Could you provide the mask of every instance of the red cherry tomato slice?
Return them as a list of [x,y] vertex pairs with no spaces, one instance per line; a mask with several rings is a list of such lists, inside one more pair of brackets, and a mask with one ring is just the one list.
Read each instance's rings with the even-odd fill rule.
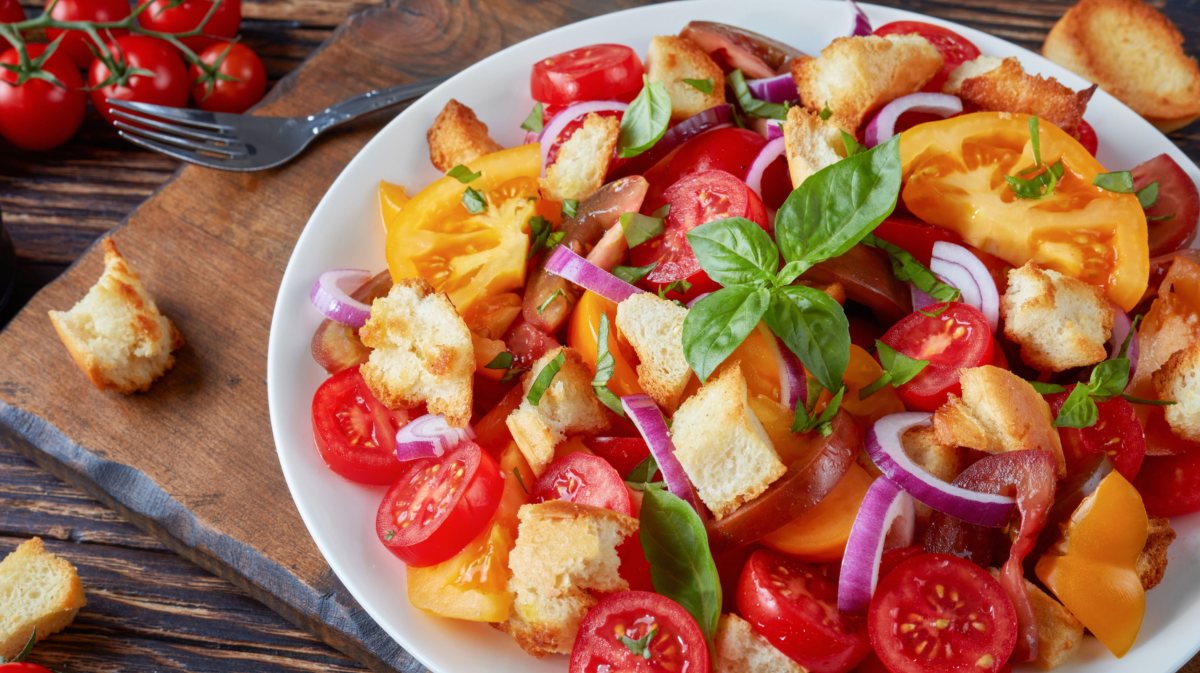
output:
[[964,671],[995,673],[1001,670],[1013,652],[1016,642],[1016,614],[1011,602],[998,582],[985,570],[966,560],[939,554],[923,554],[906,560],[880,581],[869,611],[869,630],[876,654],[891,673],[959,673]]
[[940,92],[951,72],[963,63],[974,60],[980,56],[980,51],[973,43],[952,30],[932,24],[916,21],[899,21],[886,24],[876,29],[873,34],[881,36],[894,35],[917,34],[930,41],[943,57],[944,64],[941,71],[926,85],[925,90]]
[[650,184],[641,212],[648,214],[667,203],[666,190],[684,177],[710,170],[722,170],[742,180],[746,178],[750,166],[767,141],[760,134],[742,128],[721,128],[707,131],[686,142],[644,175]]
[[946,401],[950,394],[962,394],[959,379],[961,369],[992,363],[995,346],[987,320],[980,311],[972,306],[957,302],[932,305],[911,314],[892,326],[881,339],[885,344],[912,358],[928,360],[929,364],[913,379],[896,389],[908,408],[932,412]]
[[1180,455],[1147,457],[1142,466],[1135,484],[1141,494],[1148,513],[1153,516],[1172,517],[1200,511],[1200,451]]
[[[601,673],[605,671],[620,671],[624,673],[701,673],[709,670],[709,656],[704,637],[697,623],[683,607],[662,595],[643,591],[628,591],[608,595],[591,608],[582,622],[572,650],[569,669],[570,673]],[[632,650],[627,641],[640,642],[647,634],[651,634],[643,650],[636,644]]]
[[1092,156],[1096,156],[1098,149],[1098,138],[1095,129],[1086,121],[1081,119],[1076,131],[1076,138],[1079,142]]
[[530,83],[532,98],[547,104],[561,105],[590,100],[610,100],[631,101],[641,89],[644,69],[639,57],[630,47],[614,44],[597,44],[579,48],[540,60],[533,66]]
[[[1132,405],[1124,399],[1118,397],[1111,400],[1097,403],[1099,413],[1097,422],[1089,428],[1077,428],[1059,427],[1058,432],[1062,443],[1068,471],[1073,474],[1092,463],[1096,455],[1107,454],[1115,469],[1131,482],[1135,479],[1145,458],[1147,443],[1146,435]],[[1067,392],[1053,394],[1046,397],[1052,411],[1056,416],[1074,386],[1070,386]]]
[[396,459],[395,433],[411,419],[407,410],[389,410],[373,396],[359,372],[358,366],[343,370],[328,379],[315,391],[312,404],[312,419],[317,447],[324,461],[335,473],[358,483],[384,485],[394,483],[406,467]]
[[548,500],[563,500],[612,510],[627,515],[633,514],[628,490],[620,474],[604,458],[576,451],[566,455],[550,464],[537,482],[531,494],[533,502],[544,502]]
[[1150,253],[1152,257],[1176,251],[1189,245],[1195,237],[1197,224],[1200,217],[1200,200],[1196,185],[1183,169],[1168,154],[1161,154],[1132,169],[1135,190],[1140,190],[1154,182],[1158,182],[1159,192],[1155,204],[1146,211]]
[[649,456],[649,449],[644,439],[640,437],[585,437],[584,442],[588,449],[604,459],[616,469],[620,475],[627,475],[639,464]]
[[551,335],[547,334],[520,317],[506,333],[504,340],[508,347],[508,351],[513,355],[513,367],[528,367],[544,354],[559,345],[556,339]]
[[409,464],[407,472],[389,488],[379,508],[376,521],[376,533],[385,547],[408,565],[416,567],[435,565],[455,555],[489,523],[499,504],[504,483],[495,459],[473,442],[465,442],[440,458],[422,459]]
[[757,632],[762,635],[784,654],[814,673],[845,673],[864,659],[871,650],[864,623],[838,613],[836,607],[837,585],[836,572],[828,566],[807,564],[763,550],[753,552],[742,573],[737,594],[737,609]]

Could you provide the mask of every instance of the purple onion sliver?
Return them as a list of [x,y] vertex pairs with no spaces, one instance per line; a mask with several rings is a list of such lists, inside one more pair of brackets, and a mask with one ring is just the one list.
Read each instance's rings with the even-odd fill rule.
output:
[[752,95],[757,99],[773,103],[785,103],[799,100],[799,93],[791,73],[787,73],[766,78],[747,80],[746,84]]
[[850,613],[864,612],[868,607],[878,582],[880,564],[885,545],[889,540],[889,532],[893,532],[891,543],[896,547],[911,545],[915,527],[915,513],[912,497],[886,477],[880,477],[869,487],[859,510],[847,541],[839,575],[838,598],[838,611]]
[[910,288],[913,307],[914,311],[920,310],[938,302],[927,294],[910,283]]
[[359,269],[334,269],[321,274],[311,288],[309,295],[310,302],[327,318],[357,329],[364,325],[370,314],[370,307],[362,302],[355,300],[346,291],[342,285],[347,284],[359,287],[373,276],[370,271]]
[[627,104],[617,101],[588,101],[571,105],[559,112],[543,129],[539,139],[541,146],[541,166],[542,174],[545,174],[550,149],[566,127],[573,121],[590,113],[607,112],[623,112],[628,108]]
[[599,267],[594,265],[564,245],[559,245],[545,262],[545,270],[559,276],[585,289],[618,303],[643,291]]
[[773,162],[785,153],[785,139],[781,136],[766,143],[752,163],[747,173],[746,184],[762,198],[762,180],[766,170]]
[[1133,326],[1132,321],[1124,310],[1114,305],[1113,310],[1114,316],[1112,334],[1109,343],[1109,358],[1117,358],[1121,348],[1128,336],[1130,340],[1126,355],[1130,362],[1130,378],[1131,380],[1136,370],[1140,353],[1139,336],[1135,330],[1130,338],[1130,332]]
[[425,458],[440,457],[463,442],[473,440],[476,434],[470,427],[458,428],[449,425],[444,416],[437,414],[426,414],[410,421],[396,433],[396,451],[397,459],[402,462]]
[[854,20],[850,36],[866,36],[873,34],[873,29],[867,16],[854,0],[847,0],[854,12]]
[[915,498],[934,509],[967,522],[983,526],[1000,527],[1009,522],[1015,502],[1012,498],[973,491],[943,481],[928,473],[909,458],[902,446],[902,436],[910,428],[928,423],[932,415],[922,412],[904,412],[887,416],[877,421],[867,435],[866,450],[880,471]]
[[909,112],[923,112],[947,117],[963,112],[962,100],[954,95],[938,93],[921,92],[902,96],[885,105],[868,123],[864,131],[864,146],[871,147],[889,140],[895,135],[895,125],[902,114]]
[[957,288],[962,295],[961,301],[977,308],[984,314],[993,333],[998,329],[1000,313],[1000,294],[994,279],[985,264],[968,249],[960,245],[944,241],[936,241],[933,247],[930,268],[942,281]]
[[645,440],[669,491],[689,504],[703,520],[704,509],[697,500],[693,487],[683,467],[675,455],[675,448],[671,440],[668,427],[660,410],[653,400],[645,394],[621,397],[622,406],[631,421]]
[[780,402],[789,410],[794,411],[799,403],[807,404],[807,380],[802,366],[798,359],[778,337],[776,337],[776,348],[778,353],[780,373]]

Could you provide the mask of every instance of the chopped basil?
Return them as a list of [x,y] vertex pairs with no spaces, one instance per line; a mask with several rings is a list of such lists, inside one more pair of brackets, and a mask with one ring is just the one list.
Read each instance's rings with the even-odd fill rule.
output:
[[461,183],[468,184],[481,176],[481,172],[473,172],[464,165],[460,164],[455,166],[446,173],[447,176],[454,178]]
[[818,115],[821,120],[826,121],[832,116],[832,111],[826,103],[821,110]]
[[860,391],[859,399],[865,399],[887,385],[900,386],[912,380],[929,364],[928,360],[912,358],[895,350],[880,340],[875,341],[876,346],[883,372],[876,380]]
[[537,406],[541,399],[552,383],[555,377],[565,362],[565,356],[563,352],[560,352],[552,359],[539,371],[537,376],[533,382],[526,398],[531,405]]
[[740,70],[735,70],[727,75],[727,80],[734,93],[739,105],[744,113],[751,116],[762,118],[784,120],[787,116],[787,104],[772,103],[756,99],[750,91],[743,74]]
[[527,258],[531,258],[542,252],[552,249],[563,240],[566,232],[553,230],[553,224],[538,214],[529,219],[530,237],[530,248]]
[[528,495],[529,491],[525,483],[520,471],[518,467],[514,466],[512,472],[516,478],[519,486],[526,495]]
[[521,128],[533,133],[540,133],[543,129],[543,113],[544,110],[542,102],[538,102],[533,107],[526,119],[521,123]]
[[845,156],[850,157],[864,152],[866,148],[861,145],[853,135],[843,130],[840,131],[845,150]]
[[483,212],[486,208],[486,198],[483,193],[469,186],[464,192],[462,196],[462,203],[469,213],[476,214]]
[[610,328],[607,314],[601,313],[597,341],[597,353],[596,370],[592,380],[592,386],[599,400],[607,407],[622,418],[626,416],[624,409],[619,399],[607,386],[615,368],[615,359],[609,349],[609,336]]
[[507,370],[511,368],[514,360],[513,355],[509,352],[505,351],[500,353],[485,365],[485,368],[497,370]]
[[[1142,189],[1136,192],[1139,203],[1144,210],[1153,207],[1157,201],[1159,194],[1159,183],[1156,181],[1151,183]],[[1169,215],[1168,218],[1174,215]]]
[[1053,193],[1058,182],[1062,177],[1065,170],[1061,159],[1048,167],[1044,167],[1040,150],[1040,138],[1038,117],[1030,116],[1028,122],[1031,146],[1035,162],[1034,166],[1018,171],[1017,176],[1004,176],[1012,191],[1021,199],[1040,199]]
[[632,248],[661,235],[664,230],[664,221],[662,217],[648,216],[633,212],[628,212],[621,215],[619,219],[628,246]]
[[667,294],[674,292],[686,293],[691,289],[692,284],[686,280],[680,279],[682,280],[673,281],[663,286],[659,286],[657,293],[660,298],[665,298]]
[[[651,657],[650,646],[650,642],[658,631],[658,624],[651,624],[644,634],[636,640],[624,635],[620,635],[618,639],[634,656],[639,656],[648,661]],[[635,627],[641,627],[645,624],[639,624]]]
[[741,344],[766,313],[771,300],[771,294],[765,287],[733,286],[720,289],[699,300],[688,312],[684,321],[682,338],[685,357],[702,382]]
[[559,288],[540,304],[536,309],[538,315],[542,314],[547,307],[556,299],[564,295],[563,290]]
[[644,76],[644,85],[642,89],[622,115],[618,145],[618,156],[624,158],[634,157],[653,147],[667,130],[671,116],[671,98],[663,85]]
[[631,284],[635,284],[647,276],[656,267],[657,261],[644,266],[626,266],[620,265],[613,268],[612,273],[619,278]]
[[561,211],[564,218],[572,218],[576,216],[579,200],[571,199],[564,199],[562,202],[562,206]]
[[889,256],[894,274],[898,280],[911,283],[918,289],[939,302],[959,301],[961,294],[958,289],[939,280],[937,276],[905,250],[873,234],[869,234],[861,241],[866,245],[882,250]]
[[646,458],[635,466],[626,477],[626,482],[629,483],[649,484],[654,483],[659,471],[656,461],[652,455],[648,455]]
[[1075,384],[1059,411],[1055,421],[1056,427],[1087,428],[1097,423],[1099,412],[1096,403],[1105,401],[1121,395],[1128,383],[1130,368],[1130,360],[1125,357],[1119,357],[1098,363],[1092,370],[1088,381]]
[[1029,381],[1030,386],[1038,393],[1044,395],[1065,392],[1066,388],[1059,384],[1035,381]]
[[1171,406],[1176,404],[1176,401],[1168,400],[1159,400],[1142,398],[1122,393],[1120,397],[1131,403],[1152,406]]
[[1098,174],[1093,182],[1094,185],[1110,192],[1123,193],[1134,193],[1134,184],[1132,174],[1128,171],[1113,172]]
[[712,94],[714,90],[714,82],[711,78],[701,79],[690,79],[686,78],[682,81],[699,91],[705,94]]
[[390,541],[395,537],[396,531],[394,530],[388,530],[384,536],[384,541]]
[[830,400],[820,415],[815,413],[816,402],[819,397],[819,390],[811,390],[808,396],[809,404],[798,404],[791,429],[795,433],[803,433],[816,430],[823,436],[829,436],[832,432],[832,419],[840,407],[846,389],[843,385]]
[[1128,332],[1119,349],[1117,356],[1119,358],[1127,358],[1127,354],[1133,338],[1137,331],[1138,327],[1144,316],[1142,315],[1138,315],[1133,318]]

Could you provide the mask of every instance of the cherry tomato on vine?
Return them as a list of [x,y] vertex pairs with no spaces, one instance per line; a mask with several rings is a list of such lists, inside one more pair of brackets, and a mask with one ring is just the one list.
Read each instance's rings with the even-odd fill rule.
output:
[[[93,104],[103,117],[111,123],[113,119],[106,102],[109,98],[178,107],[186,106],[190,85],[182,56],[168,42],[147,36],[128,35],[108,44],[117,73],[100,58],[95,59],[90,67],[88,79]],[[136,70],[150,71],[153,75],[133,74]]]
[[194,63],[189,70],[192,83],[191,97],[201,109],[218,112],[242,113],[262,99],[266,86],[266,75],[264,65],[256,53],[241,43],[218,42],[209,46],[198,55],[202,62],[216,70],[212,74],[207,73]]
[[[82,123],[86,109],[86,98],[81,77],[66,55],[55,51],[41,66],[41,71],[58,79],[62,87],[44,79],[32,78],[18,85],[20,75],[6,68],[0,69],[0,135],[16,146],[28,150],[47,150],[63,144],[73,136]],[[0,65],[20,65],[20,56],[14,48],[0,55]],[[46,52],[47,44],[28,44],[26,53],[34,62]]]
[[54,673],[50,669],[36,664],[21,662],[12,662],[8,663],[0,664],[0,673]]
[[[127,0],[58,0],[51,10],[51,17],[56,20],[67,21],[115,22],[120,21],[130,16],[130,6]],[[78,68],[86,68],[94,57],[89,45],[90,39],[85,32],[50,28],[46,31],[48,40],[52,41],[62,34],[66,34],[59,48]],[[119,29],[112,29],[101,33],[115,38],[125,35],[127,31]],[[45,4],[47,8],[55,0],[47,0]]]
[[[227,40],[237,35],[242,17],[240,0],[219,0],[220,5],[213,10],[214,0],[152,0],[137,18],[141,26],[151,30],[170,33],[180,33],[193,31],[208,17],[201,35],[181,39],[186,46],[197,52],[218,41]],[[146,5],[142,3],[139,8]]]
[[26,17],[23,9],[17,0],[0,0],[0,23],[14,23],[24,21]]

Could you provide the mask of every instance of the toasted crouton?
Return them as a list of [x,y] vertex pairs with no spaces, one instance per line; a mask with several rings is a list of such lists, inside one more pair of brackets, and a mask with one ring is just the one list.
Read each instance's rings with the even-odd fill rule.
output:
[[907,456],[928,473],[945,482],[952,482],[965,467],[963,452],[957,444],[940,442],[935,428],[930,425],[911,427],[901,438],[902,447]]
[[918,91],[941,69],[943,60],[939,52],[925,38],[915,35],[890,35],[885,37],[871,36],[835,38],[816,58],[802,57],[792,61],[792,73],[804,105],[814,112],[829,107],[834,125],[854,135],[869,114],[895,98]]
[[844,143],[841,137],[841,132],[833,122],[821,119],[819,114],[800,106],[793,106],[788,111],[788,117],[782,127],[786,151],[789,173],[793,187],[798,187],[810,176],[820,170],[841,160],[845,151]]
[[674,411],[691,377],[691,369],[684,355],[682,341],[683,323],[689,310],[672,301],[658,297],[652,293],[638,293],[618,304],[616,319],[617,328],[637,353],[639,360],[637,372],[639,386],[659,405],[669,411]]
[[1142,552],[1137,561],[1137,569],[1143,588],[1148,591],[1158,585],[1162,580],[1166,570],[1168,562],[1167,554],[1170,545],[1177,537],[1168,519],[1160,517],[1149,517],[1148,524],[1147,539]]
[[[651,41],[647,54],[647,75],[650,81],[662,83],[671,99],[673,120],[681,120],[725,102],[725,83],[723,71],[704,50],[688,38],[677,36],[655,36]],[[686,79],[697,80],[712,80],[712,91],[707,93],[687,83]]]
[[1173,431],[1180,436],[1191,441],[1200,441],[1200,342],[1192,341],[1189,345],[1173,354],[1151,377],[1159,399],[1173,401],[1174,404],[1163,408],[1165,419]]
[[721,616],[714,639],[715,659],[712,673],[807,673],[806,669],[795,662],[772,645],[766,638],[754,631],[748,622],[735,614],[730,613]]
[[718,376],[704,385],[681,405],[674,415],[671,434],[679,461],[697,490],[699,496],[717,518],[726,516],[742,504],[755,498],[786,471],[758,418],[749,406],[746,382],[740,367],[736,365],[726,369]]
[[1064,14],[1051,30],[1043,46],[1045,56],[1104,88],[1165,132],[1181,128],[1200,116],[1200,65],[1183,50],[1183,37],[1171,21],[1151,5],[1135,0],[1081,0]]
[[986,365],[962,370],[960,380],[962,391],[961,398],[951,395],[948,401],[934,413],[933,422],[937,440],[944,444],[969,448],[990,453],[998,453],[1031,449],[1050,451],[1055,456],[1060,476],[1067,472],[1060,440],[1049,405],[1025,380],[1002,368]]
[[597,600],[592,592],[604,593],[628,589],[628,585],[618,572],[620,561],[616,549],[621,542],[637,530],[637,519],[609,510],[558,500],[524,505],[518,511],[519,524],[517,541],[509,557],[509,566],[512,573],[508,588],[514,595],[513,611],[509,621],[501,625],[523,649],[537,656],[570,652],[580,623],[588,610]]
[[445,173],[457,165],[466,165],[479,157],[503,149],[500,145],[489,136],[486,124],[479,120],[471,108],[462,104],[454,99],[450,99],[435,119],[427,134],[431,162],[440,171]]
[[1031,114],[1052,123],[1070,134],[1075,134],[1088,104],[1094,92],[1094,87],[1077,92],[1054,79],[1026,73],[1017,58],[1011,57],[1000,60],[982,55],[974,61],[964,63],[951,73],[944,90],[957,95],[962,99],[966,109]]
[[1026,579],[1026,588],[1033,611],[1038,637],[1038,652],[1035,664],[1046,670],[1057,667],[1074,655],[1083,639],[1084,629],[1081,622],[1059,602]]
[[78,612],[86,603],[83,586],[75,568],[71,563],[45,550],[42,539],[32,538],[19,546],[0,563],[0,661],[10,659],[18,655],[32,634],[40,641],[62,630],[73,621]]
[[1021,359],[1038,370],[1056,372],[1097,363],[1108,357],[1107,343],[1111,336],[1114,314],[1106,295],[1097,287],[1050,269],[1043,269],[1030,261],[1023,266],[1009,271],[1007,288],[1001,302],[1005,336],[1020,346]]
[[522,398],[520,406],[507,417],[506,424],[519,448],[536,476],[540,476],[553,459],[555,446],[571,433],[593,433],[604,429],[608,423],[604,410],[591,385],[592,373],[578,353],[571,348],[558,348],[544,353],[524,376],[523,387],[527,394],[544,368],[559,356],[563,356],[562,365],[541,397],[537,405],[532,405],[526,397]]
[[620,123],[616,117],[590,113],[585,117],[583,125],[559,146],[556,159],[546,170],[545,176],[541,182],[541,193],[547,198],[559,201],[570,199],[583,200],[597,191],[602,185],[618,140]]
[[359,332],[362,342],[372,350],[367,362],[361,366],[362,376],[373,394],[388,407],[413,406],[425,402],[430,413],[442,414],[451,425],[464,428],[470,420],[475,359],[471,335],[466,325],[446,295],[437,292],[423,279],[405,279],[396,282],[387,295],[374,300],[369,318]]
[[111,237],[103,240],[105,270],[87,294],[68,311],[49,311],[48,315],[59,337],[78,366],[95,386],[102,390],[112,389],[126,394],[146,390],[174,364],[173,352],[183,345],[183,338],[172,322],[160,312],[138,276],[127,264]]

